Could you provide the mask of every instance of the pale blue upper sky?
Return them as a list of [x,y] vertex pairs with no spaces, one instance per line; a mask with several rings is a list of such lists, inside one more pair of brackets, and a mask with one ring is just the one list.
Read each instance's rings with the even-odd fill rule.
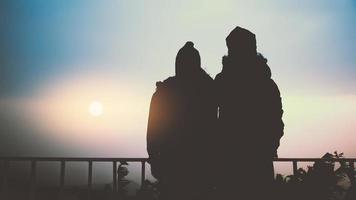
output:
[[224,37],[237,25],[245,27],[257,34],[259,50],[268,58],[274,75],[284,93],[342,93],[355,93],[356,61],[356,34],[355,30],[356,6],[355,1],[327,1],[323,0],[313,1],[234,1],[230,0],[214,1],[162,1],[122,1],[106,0],[102,1],[66,0],[47,1],[43,0],[11,0],[0,3],[3,10],[1,24],[2,57],[0,95],[29,95],[43,84],[48,84],[52,78],[65,77],[69,74],[82,73],[88,71],[96,71],[112,73],[151,85],[155,81],[173,74],[174,57],[178,49],[188,40],[193,40],[201,53],[203,65],[213,77],[221,70],[221,57],[226,51]]

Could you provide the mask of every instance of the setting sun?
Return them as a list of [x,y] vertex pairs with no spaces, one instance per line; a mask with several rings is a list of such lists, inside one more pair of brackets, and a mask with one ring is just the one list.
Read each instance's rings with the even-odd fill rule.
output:
[[97,117],[95,116],[99,116],[103,114],[103,107],[102,103],[97,101],[94,101],[90,103],[89,108],[89,112],[91,115]]

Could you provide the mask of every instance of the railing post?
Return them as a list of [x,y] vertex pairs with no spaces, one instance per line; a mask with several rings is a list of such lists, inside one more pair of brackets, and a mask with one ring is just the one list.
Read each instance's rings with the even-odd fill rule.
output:
[[9,161],[7,160],[3,160],[4,164],[3,174],[2,181],[2,186],[1,193],[2,195],[0,197],[4,197],[1,199],[7,199],[7,191],[8,189],[7,180],[8,182],[7,177],[8,173]]
[[141,189],[144,185],[145,177],[145,165],[146,161],[141,161],[141,174],[142,172],[141,177]]
[[33,160],[31,162],[31,166],[30,183],[30,192],[29,199],[31,200],[35,199],[34,196],[35,198],[36,182],[36,162],[37,161]]
[[298,168],[297,164],[297,160],[293,160],[293,175],[297,175]]
[[117,161],[113,161],[113,191],[116,192],[117,192]]
[[88,198],[86,199],[90,200],[91,198],[92,182],[92,163],[93,165],[92,161],[89,161],[88,170]]
[[65,172],[65,160],[61,160],[60,163],[61,161],[60,174],[60,186],[59,197],[60,199],[63,193],[64,188]]
[[354,184],[356,180],[356,179],[355,175],[356,177],[355,166],[355,161],[352,161],[351,164],[351,177],[352,175],[351,180]]

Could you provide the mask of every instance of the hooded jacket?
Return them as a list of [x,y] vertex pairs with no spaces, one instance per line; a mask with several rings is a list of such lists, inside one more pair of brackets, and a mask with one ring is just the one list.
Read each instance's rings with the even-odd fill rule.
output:
[[210,154],[206,150],[210,144],[209,143],[212,133],[212,128],[215,123],[217,110],[217,106],[214,99],[213,84],[213,80],[200,66],[200,60],[199,53],[193,48],[192,44],[187,43],[178,53],[176,61],[176,75],[156,84],[157,88],[151,99],[147,133],[147,149],[151,165],[151,169],[153,176],[159,179],[184,173],[188,173],[196,167],[198,168],[199,159],[204,159],[205,155]]
[[[271,70],[267,64],[267,60],[260,54],[256,53],[256,46],[254,34],[237,26],[226,39],[229,50],[229,55],[223,57],[223,71],[216,76],[215,81],[218,93],[219,119],[219,129],[222,133],[222,146],[227,145],[230,149],[225,149],[222,154],[227,154],[236,155],[236,152],[247,152],[248,157],[254,157],[271,158],[276,156],[280,139],[283,135],[284,125],[282,119],[283,112],[280,94],[278,87],[271,77]],[[244,51],[245,47],[250,50],[246,54]],[[234,43],[243,41],[241,46]],[[246,57],[241,58],[240,53]]]

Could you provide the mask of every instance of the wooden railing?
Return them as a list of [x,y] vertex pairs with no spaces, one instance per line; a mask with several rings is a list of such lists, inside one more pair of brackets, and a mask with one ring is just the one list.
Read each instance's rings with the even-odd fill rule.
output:
[[[145,168],[146,166],[147,158],[103,158],[81,157],[0,157],[0,161],[2,161],[4,165],[3,168],[3,172],[1,193],[0,197],[6,196],[7,191],[8,171],[10,162],[22,161],[26,161],[31,163],[30,178],[30,187],[28,199],[33,200],[36,188],[36,173],[37,165],[41,162],[58,162],[60,166],[59,193],[63,192],[65,180],[66,162],[88,162],[88,174],[87,183],[88,195],[88,199],[90,199],[90,195],[92,188],[93,162],[112,162],[113,192],[116,192],[118,187],[117,186],[118,182],[117,175],[118,163],[131,162],[136,162],[141,163],[141,186],[143,185],[145,180],[146,174]],[[328,161],[333,161],[338,162],[343,161],[350,162],[353,174],[351,179],[355,180],[355,166],[356,158],[325,159],[319,158],[276,158],[272,161],[277,162],[291,162],[293,165],[293,173],[296,174],[298,169],[298,162],[305,162]]]

